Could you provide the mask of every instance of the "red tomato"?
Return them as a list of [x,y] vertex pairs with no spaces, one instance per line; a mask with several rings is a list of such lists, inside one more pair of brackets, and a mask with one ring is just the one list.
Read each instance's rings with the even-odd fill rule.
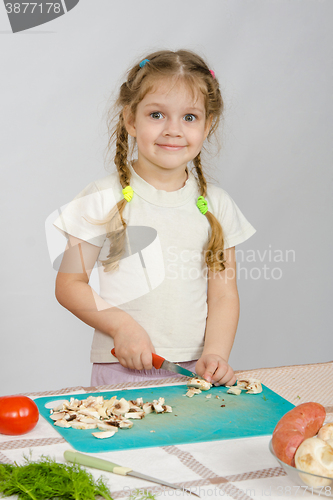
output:
[[0,433],[8,435],[17,435],[24,434],[32,430],[37,424],[39,417],[38,407],[33,400],[25,396],[4,396],[0,398]]

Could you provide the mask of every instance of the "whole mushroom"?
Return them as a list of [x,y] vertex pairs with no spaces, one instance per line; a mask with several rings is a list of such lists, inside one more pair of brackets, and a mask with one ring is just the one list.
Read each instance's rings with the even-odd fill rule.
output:
[[[319,438],[313,437],[304,440],[298,448],[295,455],[295,462],[296,468],[302,471],[321,476],[325,476],[327,478],[333,478],[333,449],[329,443]],[[328,486],[333,482],[329,479],[312,477],[306,475],[302,475],[303,481],[310,486],[318,488]]]
[[326,441],[333,439],[333,423],[329,423],[321,427],[318,433],[318,437],[323,440]]

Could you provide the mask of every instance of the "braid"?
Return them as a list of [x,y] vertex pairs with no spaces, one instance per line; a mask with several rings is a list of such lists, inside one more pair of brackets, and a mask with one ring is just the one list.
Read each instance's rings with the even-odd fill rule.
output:
[[119,179],[122,186],[124,188],[129,185],[130,173],[127,162],[128,152],[128,133],[126,129],[122,111],[119,116],[119,119],[116,130],[116,154],[114,160],[116,166],[119,174]]
[[201,162],[201,153],[199,152],[197,156],[193,159],[193,163],[195,167],[199,182],[200,190],[200,195],[204,197],[206,196],[207,188],[207,183],[205,178],[203,174]]
[[[224,261],[224,244],[223,231],[221,225],[214,215],[208,210],[205,215],[210,223],[211,229],[211,235],[207,246],[205,258],[206,263],[209,269],[215,272],[223,271],[225,268]],[[197,174],[201,196],[205,197],[207,192],[207,183],[202,170],[200,151],[199,154],[192,160]]]
[[[128,202],[123,198],[113,208],[109,213],[105,220],[101,222],[106,224],[107,230],[106,236],[110,241],[110,249],[106,260],[101,261],[105,272],[116,270],[119,268],[119,261],[125,250],[125,240],[127,224],[123,217],[123,212]],[[131,174],[127,164],[128,150],[128,134],[124,123],[123,114],[120,112],[119,119],[115,132],[116,138],[116,152],[114,160],[119,176],[120,185],[124,188],[130,185]]]

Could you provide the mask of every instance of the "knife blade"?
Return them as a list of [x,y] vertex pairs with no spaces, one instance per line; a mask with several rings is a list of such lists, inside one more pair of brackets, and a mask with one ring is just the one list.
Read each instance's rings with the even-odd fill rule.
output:
[[129,468],[121,466],[109,461],[95,457],[70,450],[65,450],[64,455],[65,459],[70,462],[114,473],[120,475],[127,476],[131,476],[166,486],[175,489],[179,489],[183,491],[194,495],[200,498],[196,493],[160,479],[153,478],[153,477],[136,472]]
[[203,379],[203,378],[194,372],[190,371],[175,363],[171,362],[160,356],[154,353],[152,353],[153,366],[157,369],[163,369],[192,378],[196,378]]
[[[204,380],[203,378],[194,372],[191,371],[186,369],[175,363],[168,361],[164,358],[154,353],[152,353],[152,362],[153,366],[157,369],[163,369],[192,378],[198,378]],[[116,357],[115,351],[114,347],[111,351],[111,354]]]

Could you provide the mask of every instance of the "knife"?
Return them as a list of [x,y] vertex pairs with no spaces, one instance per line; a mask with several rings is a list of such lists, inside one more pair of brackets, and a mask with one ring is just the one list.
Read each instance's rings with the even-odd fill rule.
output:
[[[198,378],[204,380],[201,376],[197,375],[196,373],[186,369],[175,363],[168,361],[164,358],[154,353],[152,353],[152,362],[153,366],[157,369],[164,369],[168,371],[170,371],[189,377],[194,378]],[[114,347],[111,351],[111,354],[116,357],[115,351]]]
[[180,487],[162,480],[157,479],[134,471],[130,468],[124,467],[103,459],[97,458],[92,456],[69,450],[64,451],[64,456],[67,461],[102,470],[125,476],[129,475],[138,478],[163,485],[175,489],[179,489],[183,491],[194,495],[200,498],[197,494],[191,491]]

